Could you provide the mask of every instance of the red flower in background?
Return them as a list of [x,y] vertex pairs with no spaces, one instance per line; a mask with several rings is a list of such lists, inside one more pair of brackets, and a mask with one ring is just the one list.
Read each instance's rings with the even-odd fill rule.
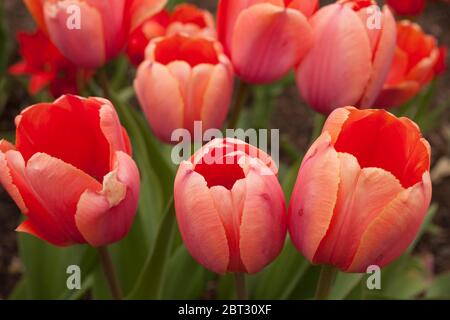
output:
[[174,11],[170,14],[166,9],[144,21],[131,35],[128,42],[127,55],[132,63],[137,67],[145,58],[145,50],[150,41],[155,38],[162,36],[183,33],[189,35],[216,38],[215,23],[212,15],[209,11],[200,9],[196,6],[191,4],[181,4],[175,7]]
[[417,15],[421,13],[424,9],[425,8],[426,0],[387,0],[387,3],[392,9],[396,14],[403,15]]
[[90,76],[90,72],[76,67],[73,63],[66,59],[42,31],[38,29],[33,33],[20,32],[17,34],[20,50],[20,54],[23,60],[10,67],[9,72],[13,75],[30,75],[31,77],[29,84],[29,92],[32,96],[47,87],[54,97],[58,97],[66,93],[71,94],[77,94],[79,91],[77,78],[79,75],[82,79],[86,79]]

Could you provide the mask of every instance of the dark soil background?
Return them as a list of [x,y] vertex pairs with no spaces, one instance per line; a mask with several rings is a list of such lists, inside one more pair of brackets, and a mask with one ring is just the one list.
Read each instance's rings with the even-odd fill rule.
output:
[[[433,190],[433,202],[438,203],[439,207],[433,222],[437,226],[432,233],[425,235],[418,247],[418,253],[427,257],[435,273],[450,271],[450,107],[432,130],[424,135],[432,145],[433,157],[433,166],[432,175],[434,179]],[[293,86],[286,89],[284,93],[277,99],[272,119],[271,128],[280,128],[282,137],[288,139],[303,154],[308,147],[313,125],[313,113],[301,100],[296,88]],[[0,186],[0,299],[6,298],[20,277],[21,271],[21,264],[17,251],[16,234],[14,230],[18,225],[20,214],[15,205]],[[430,1],[424,14],[417,19],[418,23],[428,32],[436,36],[440,44],[450,47],[450,7],[438,2]],[[5,132],[10,132],[14,130],[13,120],[23,107],[32,103],[29,99],[23,86],[17,81],[13,80],[5,110],[0,110],[0,137]],[[21,1],[15,0],[3,0],[6,11],[7,23],[11,36],[20,30],[33,28],[33,22]],[[439,81],[438,93],[433,102],[433,108],[445,103],[450,104],[450,74],[449,70]],[[206,0],[188,1],[196,3],[205,8],[215,11],[216,1]],[[19,59],[15,49],[11,57],[11,64]],[[322,5],[333,1],[321,1]]]

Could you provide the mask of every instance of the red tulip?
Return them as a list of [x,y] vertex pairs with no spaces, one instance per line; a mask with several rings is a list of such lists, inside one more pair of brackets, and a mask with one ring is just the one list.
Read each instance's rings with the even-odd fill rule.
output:
[[170,14],[166,9],[156,15],[148,19],[133,32],[129,39],[127,54],[134,65],[138,66],[145,59],[145,50],[150,41],[155,38],[166,35],[172,35],[178,33],[182,33],[188,35],[212,38],[216,38],[216,34],[214,20],[212,14],[206,10],[202,10],[191,4],[184,3],[175,7],[174,11]]
[[421,13],[424,9],[425,8],[426,0],[387,0],[387,3],[392,9],[396,14],[403,15],[417,15]]
[[324,114],[328,114],[336,108],[348,105],[356,105],[360,107],[368,107],[372,106],[388,74],[390,65],[394,55],[396,34],[395,21],[389,9],[385,6],[381,11],[372,0],[342,0],[337,3],[326,6],[320,9],[310,20],[315,37],[314,45],[296,71],[297,84],[301,94],[311,107]]
[[244,81],[251,83],[268,83],[278,80],[287,74],[295,65],[299,63],[311,47],[313,40],[312,32],[307,19],[317,8],[318,0],[220,0],[218,11],[218,36],[225,48],[226,53],[230,56],[236,72]]
[[311,263],[333,265],[346,272],[365,272],[369,265],[385,266],[402,254],[415,238],[426,213],[431,199],[430,162],[430,147],[427,141],[423,138],[417,125],[407,118],[398,118],[384,110],[359,110],[352,107],[336,109],[329,117],[320,136],[306,154],[300,169],[290,203],[288,222],[291,238],[297,248]]
[[63,56],[42,31],[38,30],[31,34],[21,32],[17,34],[20,50],[20,54],[24,60],[15,64],[9,68],[9,73],[16,75],[30,75],[31,79],[29,83],[29,94],[34,95],[43,89],[48,86],[52,95],[56,97],[66,93],[75,94],[79,94],[79,79],[87,80],[90,76],[90,72],[78,68]]
[[0,140],[0,181],[27,218],[16,230],[28,233],[55,245],[62,246],[80,243],[87,243],[93,246],[101,246],[115,242],[123,238],[129,231],[136,211],[139,193],[140,181],[138,169],[130,156],[131,150],[129,139],[121,125],[114,108],[109,101],[98,98],[81,98],[74,96],[63,96],[53,103],[41,103],[25,109],[16,119],[16,146],[4,140]]
[[375,103],[379,107],[394,107],[399,106],[411,99],[427,84],[438,74],[442,72],[445,68],[442,64],[445,58],[445,49],[440,50],[437,45],[437,41],[433,36],[425,34],[422,30],[419,25],[406,20],[398,23],[397,28],[398,32],[397,37],[397,46],[394,60],[388,77]]
[[264,152],[239,140],[228,139],[216,139],[207,144],[195,153],[190,160],[181,163],[175,181],[174,195],[177,219],[183,240],[191,254],[201,265],[217,273],[234,272],[256,273],[278,256],[284,244],[286,232],[286,217],[284,196],[276,175],[277,167],[271,158]]
[[[67,58],[80,67],[93,68],[99,67],[115,57],[124,49],[128,36],[144,21],[149,17],[160,11],[168,0],[116,0],[112,1],[96,0],[24,0],[31,13],[40,27],[48,33],[52,41]],[[70,10],[75,7],[79,9],[79,12]],[[75,23],[79,21],[79,27]]]
[[203,121],[202,129],[220,128],[226,117],[229,108],[233,86],[233,73],[231,64],[228,59],[223,53],[219,42],[202,38],[187,37],[183,35],[177,34],[173,36],[155,39],[149,46],[147,58],[138,69],[134,85],[140,104],[155,134],[163,141],[170,142],[172,133],[175,129],[184,128],[193,133],[195,121]]

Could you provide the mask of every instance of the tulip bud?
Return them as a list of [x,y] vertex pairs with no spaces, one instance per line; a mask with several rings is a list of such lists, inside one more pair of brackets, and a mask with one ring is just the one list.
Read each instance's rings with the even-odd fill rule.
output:
[[253,84],[268,83],[278,80],[287,74],[293,67],[299,63],[311,47],[313,40],[312,32],[307,19],[316,9],[318,4],[318,0],[262,0],[243,1],[239,0],[220,0],[218,11],[218,37],[225,48],[225,52],[230,56],[237,75],[245,81]]
[[430,147],[427,141],[423,138],[417,125],[407,118],[398,118],[384,110],[359,110],[352,107],[336,109],[329,117],[320,136],[314,143],[303,160],[292,195],[289,209],[288,226],[292,241],[300,252],[312,263],[333,265],[345,272],[366,272],[366,268],[371,265],[385,266],[401,255],[415,238],[424,218],[431,200],[430,159]]
[[220,274],[228,272],[254,273],[259,271],[277,257],[284,244],[286,232],[286,218],[284,197],[276,175],[277,167],[271,158],[264,152],[239,140],[228,139],[215,139],[196,152],[189,161],[182,162],[176,175],[174,195],[178,225],[184,242],[193,257],[206,268]]
[[16,230],[26,232],[57,246],[85,243],[95,246],[103,246],[120,240],[128,233],[136,212],[139,194],[140,182],[139,173],[135,163],[130,156],[131,148],[128,136],[120,123],[114,108],[109,101],[99,98],[83,98],[67,95],[60,98],[53,103],[41,103],[25,109],[16,119],[16,146],[4,140],[0,140],[0,182],[27,218]]
[[223,53],[219,42],[202,38],[187,37],[183,35],[177,34],[172,36],[155,39],[149,45],[147,49],[147,59],[138,68],[134,86],[141,106],[155,134],[162,140],[170,143],[173,130],[180,128],[185,128],[193,135],[195,121],[202,121],[202,129],[220,128],[226,117],[229,108],[233,86],[233,73],[231,64],[228,59]]
[[433,36],[425,34],[422,30],[419,25],[406,20],[397,23],[397,46],[393,63],[390,69],[388,77],[375,103],[376,107],[394,107],[402,105],[412,98],[427,84],[437,75],[443,70],[440,64],[444,59],[441,55],[445,55],[437,45],[437,41]]
[[301,94],[308,104],[321,113],[328,114],[336,108],[355,104],[359,107],[368,107],[372,106],[387,76],[394,55],[396,36],[396,30],[395,21],[389,9],[385,6],[381,11],[374,0],[341,0],[336,3],[321,8],[310,20],[315,37],[314,45],[296,71],[297,84]]
[[134,30],[147,18],[160,11],[168,0],[116,0],[112,1],[96,0],[24,0],[24,1],[40,28],[49,34],[51,40],[62,53],[66,57],[78,66],[86,68],[96,68],[101,66],[118,55],[124,48],[128,35]]

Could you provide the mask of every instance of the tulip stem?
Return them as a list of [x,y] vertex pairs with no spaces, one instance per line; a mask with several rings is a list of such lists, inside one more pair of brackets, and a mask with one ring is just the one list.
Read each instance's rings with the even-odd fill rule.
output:
[[235,283],[237,298],[240,300],[248,300],[248,295],[246,289],[246,283],[245,274],[241,273],[235,273]]
[[246,102],[250,87],[251,86],[246,83],[241,81],[239,85],[238,91],[229,122],[228,127],[231,129],[236,127],[238,123],[240,116],[242,110],[245,103]]
[[111,100],[112,98],[111,89],[109,83],[107,74],[105,69],[103,68],[97,72],[97,81],[101,88],[103,92],[107,99]]
[[315,296],[316,300],[326,300],[329,298],[329,294],[337,273],[337,269],[335,267],[328,265],[323,265],[320,274],[316,290],[316,292]]
[[121,300],[123,296],[122,292],[113,263],[112,262],[111,256],[106,246],[98,248],[99,257],[105,276],[109,286],[112,297],[115,300]]
[[313,128],[313,132],[312,132],[310,144],[314,143],[314,142],[320,135],[324,125],[326,119],[325,116],[320,113],[315,113],[314,117]]

